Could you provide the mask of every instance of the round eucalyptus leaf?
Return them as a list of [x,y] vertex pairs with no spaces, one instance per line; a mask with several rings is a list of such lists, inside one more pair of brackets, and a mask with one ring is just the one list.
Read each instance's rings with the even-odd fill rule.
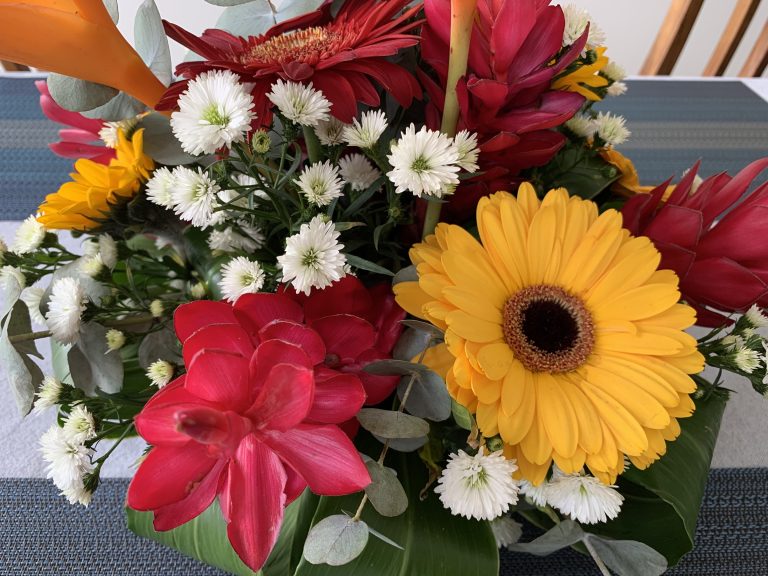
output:
[[85,112],[103,106],[119,94],[119,91],[111,87],[55,73],[49,73],[47,83],[51,96],[59,105],[67,110],[78,112]]
[[413,438],[425,437],[429,432],[429,423],[422,419],[405,413],[373,408],[364,408],[358,413],[357,417],[362,427],[377,436],[390,439]]
[[327,564],[333,566],[339,566],[349,563],[359,556],[364,550],[368,540],[368,527],[363,521],[355,520],[343,514],[337,514],[325,518],[312,528],[306,538],[303,551],[304,558],[312,564]]
[[372,481],[365,489],[368,499],[379,514],[386,517],[395,517],[404,513],[408,506],[408,498],[402,485],[393,471],[375,461],[367,461],[366,465],[370,474]]

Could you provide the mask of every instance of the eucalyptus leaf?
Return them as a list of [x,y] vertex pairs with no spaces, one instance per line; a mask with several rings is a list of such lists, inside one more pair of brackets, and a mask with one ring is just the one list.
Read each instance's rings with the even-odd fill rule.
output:
[[374,434],[373,437],[383,444],[388,441],[389,448],[398,452],[407,453],[414,452],[426,444],[428,440],[428,436],[422,436],[414,438],[404,438],[388,439]]
[[165,33],[161,17],[154,0],[145,0],[138,8],[134,24],[134,44],[137,52],[153,73],[165,86],[169,86],[173,78],[170,51],[167,37]]
[[138,353],[139,363],[142,368],[146,370],[153,363],[158,360],[165,360],[173,364],[179,365],[183,365],[183,360],[178,339],[172,329],[168,328],[149,333],[143,339],[139,347]]
[[29,363],[14,347],[5,333],[0,336],[0,364],[3,368],[0,372],[10,388],[17,407],[21,415],[25,415],[29,413],[33,405],[36,388],[35,381],[42,378],[42,374],[33,374]]
[[117,393],[122,389],[124,374],[123,362],[119,351],[109,351],[106,338],[107,328],[94,322],[89,322],[82,326],[79,340],[76,345],[89,363],[91,379],[94,386],[106,393],[111,394]]
[[327,564],[333,566],[341,566],[347,564],[359,556],[363,551],[368,541],[368,527],[362,520],[355,520],[343,514],[337,514],[325,518],[314,526],[310,531],[304,545],[304,558],[312,564]]
[[109,121],[119,121],[135,117],[147,109],[145,105],[122,91],[114,97],[103,105],[81,112],[85,117]]
[[410,361],[418,356],[427,346],[432,339],[432,335],[428,332],[412,328],[408,328],[401,335],[392,352],[392,358],[398,360]]
[[394,276],[394,274],[389,270],[370,261],[352,254],[345,254],[348,264],[356,268],[379,274],[389,276]]
[[336,231],[341,232],[347,231],[354,228],[367,226],[364,222],[355,222],[351,221],[349,222],[338,222],[334,223],[334,227]]
[[668,568],[666,558],[655,550],[644,543],[633,541],[607,539],[587,533],[584,538],[591,545],[595,552],[606,565],[619,576],[661,576]]
[[113,22],[116,24],[119,22],[119,13],[118,0],[102,0]]
[[557,524],[544,534],[532,541],[527,543],[519,543],[512,544],[507,547],[510,551],[524,552],[539,556],[547,556],[561,549],[569,547],[581,541],[584,537],[585,533],[578,524],[571,520],[564,520]]
[[357,418],[363,428],[380,437],[391,439],[410,438],[417,438],[429,434],[429,424],[425,420],[405,413],[373,408],[365,408],[359,411]]
[[[443,379],[432,370],[423,374],[414,382],[405,403],[405,409],[412,415],[438,422],[448,419],[452,413],[452,400]],[[410,377],[403,377],[397,389],[398,397],[402,400],[411,379]]]
[[[224,9],[214,28],[225,30],[235,35],[244,37],[261,35],[278,23],[315,10],[322,2],[322,0],[256,0],[249,2],[232,5]],[[224,3],[228,0],[218,0]]]
[[84,112],[105,105],[120,93],[117,89],[107,86],[55,73],[48,73],[47,83],[50,94],[56,103],[67,110],[78,112]]
[[411,319],[401,320],[402,324],[413,329],[424,332],[429,333],[435,341],[440,341],[444,339],[444,331],[433,325],[427,322]]
[[235,6],[255,1],[253,0],[204,0],[210,4],[224,7]]
[[389,359],[370,362],[364,366],[364,371],[376,375],[406,375],[415,374],[420,375],[429,373],[431,370],[422,364],[403,360]]
[[91,363],[78,346],[73,345],[69,347],[66,353],[66,363],[69,373],[69,378],[74,386],[79,389],[84,391],[88,396],[94,396],[96,392],[96,387],[91,370]]
[[5,319],[17,303],[24,288],[17,280],[13,274],[7,274],[0,283],[0,320]]
[[379,514],[388,517],[398,516],[404,513],[408,506],[408,498],[399,480],[393,471],[375,461],[370,461],[366,463],[372,482],[365,489],[368,499]]
[[403,268],[396,273],[393,278],[392,283],[394,285],[404,282],[411,282],[418,281],[418,275],[415,266],[411,265],[410,266]]
[[172,166],[193,163],[199,159],[183,151],[180,141],[173,134],[169,118],[165,115],[157,113],[152,113],[143,117],[139,123],[139,128],[144,128],[144,152],[161,164]]

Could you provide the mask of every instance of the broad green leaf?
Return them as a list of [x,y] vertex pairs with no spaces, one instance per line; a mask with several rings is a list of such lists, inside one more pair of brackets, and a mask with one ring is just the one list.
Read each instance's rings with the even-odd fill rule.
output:
[[569,547],[581,541],[584,536],[584,532],[578,524],[571,520],[564,520],[550,529],[543,535],[528,543],[517,543],[509,545],[507,549],[518,552],[524,552],[539,556],[547,556],[561,549]]
[[372,480],[365,490],[370,502],[379,514],[389,517],[398,516],[408,508],[408,499],[402,485],[393,471],[373,460],[365,462]]
[[344,566],[359,556],[365,548],[369,535],[367,525],[362,520],[355,520],[344,514],[336,514],[323,519],[312,528],[307,536],[304,546],[304,559],[313,564],[326,564],[332,566]]
[[587,199],[594,198],[614,181],[620,177],[620,173],[616,168],[605,161],[595,152],[586,150],[581,145],[565,147],[548,165],[540,169],[540,176],[545,190],[562,187],[566,188],[570,194]]
[[139,7],[137,11],[134,26],[135,46],[136,50],[143,60],[154,74],[165,86],[169,86],[173,77],[171,59],[168,41],[163,25],[161,17],[154,0],[145,0]]
[[71,111],[80,112],[88,111],[106,104],[118,95],[119,91],[111,87],[55,73],[49,73],[47,83],[51,96],[61,107]]
[[[423,502],[418,495],[427,483],[427,471],[416,454],[396,454],[389,464],[395,468],[409,499],[408,509],[401,516],[388,518],[379,516],[371,506],[365,507],[361,518],[370,528],[403,547],[402,551],[376,538],[370,538],[364,552],[351,563],[339,568],[323,565],[313,565],[303,559],[293,576],[443,576],[447,575],[474,576],[498,576],[499,570],[498,550],[488,522],[468,521],[450,514],[430,488]],[[361,496],[357,494],[341,498],[321,498],[314,522],[318,522],[327,516],[357,509]]]
[[665,557],[649,546],[640,542],[633,541],[611,540],[590,534],[586,534],[584,538],[592,547],[599,558],[614,572],[619,576],[661,576],[668,568]]
[[[430,371],[426,373],[420,374],[413,384],[405,404],[405,408],[411,415],[437,422],[443,421],[449,418],[452,412],[452,400],[447,390],[444,380],[434,372]],[[411,378],[407,376],[402,378],[397,390],[398,396],[402,401]]]
[[396,439],[405,438],[418,438],[429,434],[429,425],[425,420],[401,412],[372,408],[365,408],[359,411],[357,418],[363,428],[380,437]]
[[428,440],[428,436],[421,436],[414,438],[401,438],[389,439],[373,434],[374,438],[383,444],[388,441],[389,448],[396,451],[408,453],[409,452],[414,452],[426,444]]

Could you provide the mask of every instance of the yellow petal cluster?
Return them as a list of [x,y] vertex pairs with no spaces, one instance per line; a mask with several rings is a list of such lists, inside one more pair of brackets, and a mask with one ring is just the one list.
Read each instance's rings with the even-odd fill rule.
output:
[[[474,413],[483,436],[501,435],[507,456],[518,460],[521,476],[535,484],[543,482],[553,461],[566,473],[579,472],[585,464],[601,481],[611,484],[625,467],[625,454],[636,466],[645,467],[666,452],[666,443],[680,435],[678,420],[691,415],[695,407],[689,395],[697,388],[689,375],[703,370],[704,361],[693,338],[683,331],[695,323],[695,310],[679,302],[678,278],[670,270],[657,270],[661,256],[647,237],[633,237],[622,225],[621,215],[612,209],[599,215],[595,203],[570,196],[564,189],[550,191],[541,202],[531,185],[523,184],[517,197],[503,191],[481,200],[476,211],[480,242],[459,226],[440,224],[434,234],[412,248],[410,256],[418,271],[418,281],[395,285],[396,300],[406,311],[445,330],[445,343],[426,360],[437,369],[441,364],[451,396]],[[519,300],[519,294],[539,290],[563,294],[579,305],[590,328],[585,340],[590,348],[579,364],[563,370],[531,368],[510,342],[508,304]],[[524,329],[537,332],[538,325]]]
[[56,193],[48,195],[39,209],[38,220],[49,229],[57,229],[86,231],[97,227],[99,223],[108,217],[112,206],[120,202],[131,198],[137,194],[142,183],[148,180],[154,167],[154,161],[143,152],[143,129],[139,129],[129,140],[122,130],[118,130],[118,144],[116,148],[116,158],[112,159],[108,166],[86,159],[78,159],[75,164],[75,172],[70,174],[72,180],[63,184]]
[[608,57],[604,55],[607,48],[603,46],[595,49],[597,57],[593,63],[582,66],[570,73],[556,79],[552,84],[552,88],[557,90],[570,91],[578,93],[592,101],[600,101],[602,98],[591,88],[601,88],[609,86],[609,80],[599,74],[609,63]]

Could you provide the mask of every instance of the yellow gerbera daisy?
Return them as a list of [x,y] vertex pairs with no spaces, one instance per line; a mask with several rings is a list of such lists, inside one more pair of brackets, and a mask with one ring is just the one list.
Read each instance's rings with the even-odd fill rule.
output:
[[613,483],[624,467],[624,455],[643,468],[665,453],[666,442],[679,436],[678,418],[690,416],[695,407],[689,395],[697,388],[689,375],[702,370],[704,361],[693,338],[683,331],[695,323],[695,310],[679,302],[678,277],[670,270],[657,270],[661,256],[647,237],[633,237],[623,228],[621,215],[612,209],[600,215],[594,203],[570,196],[564,189],[550,191],[541,202],[530,185],[523,184],[517,198],[502,191],[480,201],[476,214],[481,243],[459,226],[440,224],[434,234],[410,250],[420,280],[395,285],[396,300],[405,310],[445,330],[445,345],[430,355],[436,367],[441,353],[453,356],[449,369],[443,372],[451,395],[476,415],[478,426],[485,437],[501,436],[507,456],[518,460],[521,476],[537,485],[544,479],[553,461],[566,473],[578,472],[585,465],[605,483]]
[[154,167],[153,159],[143,153],[143,129],[139,129],[129,140],[122,130],[118,130],[118,143],[116,149],[116,158],[112,159],[108,166],[85,159],[78,159],[75,164],[75,172],[70,174],[72,181],[64,183],[56,193],[48,195],[40,207],[38,220],[49,229],[60,229],[86,231],[99,226],[99,222],[107,218],[112,206],[121,200],[131,199],[139,190],[142,182],[147,181]]
[[599,101],[603,98],[591,89],[594,88],[603,88],[609,85],[609,80],[598,74],[609,64],[609,59],[604,54],[607,49],[606,47],[599,47],[595,49],[597,57],[595,61],[591,64],[582,66],[570,73],[556,79],[552,84],[552,89],[576,92],[582,95],[589,100],[594,101]]

